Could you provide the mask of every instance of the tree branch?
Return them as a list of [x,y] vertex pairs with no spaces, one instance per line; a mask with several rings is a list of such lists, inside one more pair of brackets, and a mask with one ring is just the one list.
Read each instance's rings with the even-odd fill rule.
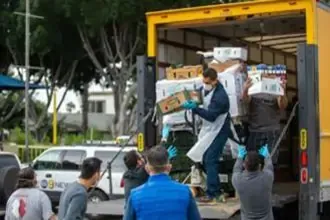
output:
[[63,103],[64,100],[72,84],[73,79],[75,74],[76,68],[78,64],[79,61],[77,60],[75,60],[72,65],[70,72],[70,76],[68,80],[68,85],[67,83],[66,89],[56,109],[58,110],[56,111],[58,111]]
[[81,41],[82,39],[83,46],[86,51],[87,52],[90,59],[98,70],[103,76],[104,72],[104,71],[100,63],[96,57],[96,56],[91,46],[87,36],[86,35],[85,30],[82,29],[80,25],[77,25],[77,27],[79,34]]
[[113,20],[112,24],[113,32],[115,34],[113,34],[116,50],[119,57],[122,62],[122,65],[125,66],[127,65],[125,58],[120,52],[121,50],[120,43],[118,39],[119,35],[118,37],[118,32],[117,27],[115,22]]
[[137,87],[137,83],[135,83],[130,87],[129,91],[125,94],[125,97],[120,109],[119,116],[119,123],[118,121],[119,126],[122,126],[119,129],[119,134],[124,134],[125,130],[125,126],[127,126],[127,123],[125,123],[125,120],[127,120],[127,109],[130,103],[131,98],[136,94]]

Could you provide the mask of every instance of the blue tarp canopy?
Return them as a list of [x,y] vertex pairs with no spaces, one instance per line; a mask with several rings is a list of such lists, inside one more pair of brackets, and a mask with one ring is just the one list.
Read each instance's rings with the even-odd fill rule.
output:
[[[25,88],[25,82],[15,78],[9,76],[3,75],[0,74],[0,90],[24,90]],[[35,84],[29,84],[29,89],[45,89],[46,87],[46,86]]]

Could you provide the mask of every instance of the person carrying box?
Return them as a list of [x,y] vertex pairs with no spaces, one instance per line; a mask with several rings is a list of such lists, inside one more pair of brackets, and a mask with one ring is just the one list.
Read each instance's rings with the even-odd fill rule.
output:
[[[280,130],[281,110],[285,110],[288,104],[287,98],[285,94],[286,86],[285,80],[281,85],[284,90],[284,95],[279,97],[269,95],[264,97],[259,97],[249,96],[248,93],[249,88],[252,86],[252,79],[248,78],[244,85],[243,92],[242,96],[243,100],[247,102],[249,107],[248,119],[249,129],[249,134],[247,142],[247,150],[257,150],[256,147],[258,146],[262,146],[267,144],[271,153],[278,139],[280,134]],[[273,164],[276,165],[278,158],[278,149],[274,154],[272,158]]]
[[222,84],[218,80],[218,74],[214,69],[208,68],[203,73],[203,78],[204,88],[202,89],[203,101],[203,107],[198,107],[197,103],[191,100],[184,103],[182,107],[185,109],[192,110],[193,113],[196,114],[202,118],[202,126],[198,136],[198,141],[190,150],[186,155],[196,163],[202,163],[207,174],[206,183],[206,197],[199,198],[201,203],[216,203],[221,197],[221,193],[220,182],[218,174],[219,168],[219,160],[226,142],[231,131],[230,129],[229,98]]

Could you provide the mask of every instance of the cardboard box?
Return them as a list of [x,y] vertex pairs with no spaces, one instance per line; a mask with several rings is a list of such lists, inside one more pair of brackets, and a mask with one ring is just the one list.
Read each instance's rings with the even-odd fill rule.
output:
[[248,112],[247,107],[243,100],[242,101],[241,96],[235,95],[229,95],[230,111],[231,117],[235,117],[246,116]]
[[284,65],[272,65],[260,64],[258,65],[252,65],[247,67],[247,72],[249,77],[255,80],[256,80],[260,79],[264,77],[269,78],[276,78],[283,82],[287,80],[287,73],[286,66]]
[[222,84],[228,95],[235,95],[239,96],[242,94],[245,80],[246,80],[246,76],[243,74],[239,72],[238,73],[232,72],[226,72],[218,74],[219,80]]
[[192,78],[197,77],[202,75],[203,71],[203,67],[202,65],[198,65],[196,66],[185,66],[181,68],[171,68],[173,67],[166,68],[166,78],[169,80],[180,80]]
[[203,85],[203,81],[201,77],[197,77],[199,78],[194,78],[183,80],[168,80],[166,79],[157,81],[156,84],[156,102],[158,102],[168,97],[177,92],[179,92],[185,90],[191,91],[195,90],[199,90]]
[[[177,112],[169,114],[163,116],[163,124],[176,125],[184,124],[186,123],[185,116],[185,111],[181,111]],[[187,117],[189,121],[192,121],[192,115],[191,111],[187,111]]]
[[190,99],[190,96],[188,91],[186,90],[182,90],[184,91],[178,92],[162,100],[157,103],[157,107],[159,111],[162,115],[169,114],[183,109],[181,107],[183,103]]
[[248,53],[246,49],[245,48],[235,47],[215,47],[213,50],[213,55],[215,60],[222,62],[224,62],[230,60],[240,60],[247,61]]
[[255,96],[261,96],[261,97],[265,95],[279,96],[283,96],[284,94],[284,90],[281,85],[280,81],[277,79],[265,78],[264,76],[261,81],[254,83],[253,84],[248,91],[248,95]]
[[229,60],[227,61],[222,63],[220,62],[210,62],[208,65],[209,68],[213,68],[215,70],[219,73],[223,72],[227,69],[233,66],[234,65],[241,64],[241,61],[237,60]]
[[201,92],[197,90],[192,90],[187,92],[189,92],[190,99],[194,101],[199,105],[203,104],[203,98]]

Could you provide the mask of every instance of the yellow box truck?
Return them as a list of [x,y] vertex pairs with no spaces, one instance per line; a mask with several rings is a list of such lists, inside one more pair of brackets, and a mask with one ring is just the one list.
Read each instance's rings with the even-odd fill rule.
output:
[[[172,64],[196,65],[201,63],[200,58],[196,55],[196,51],[207,51],[217,46],[240,46],[248,49],[248,64],[264,63],[269,64],[285,64],[288,69],[288,83],[287,96],[291,102],[299,100],[299,112],[296,117],[297,121],[291,125],[291,129],[282,142],[280,150],[280,165],[276,171],[275,198],[285,198],[299,201],[299,220],[314,220],[319,219],[326,214],[330,197],[330,100],[328,96],[330,89],[330,6],[314,0],[262,0],[228,4],[218,4],[206,6],[151,12],[147,14],[148,44],[148,62],[157,73],[157,77],[148,77],[152,80],[164,77],[165,68]],[[154,145],[156,138],[150,137],[157,132],[151,123],[147,123],[142,130],[145,145]],[[155,95],[151,94],[155,89],[145,83],[139,97],[143,97],[142,103],[153,103]],[[230,213],[226,217],[238,210],[239,206],[230,206],[237,207],[230,210],[229,206],[218,210],[218,217],[223,212]],[[210,216],[212,210],[207,213],[204,208],[203,215]],[[287,118],[284,114],[283,122],[285,125]],[[148,113],[144,111],[141,115]]]

